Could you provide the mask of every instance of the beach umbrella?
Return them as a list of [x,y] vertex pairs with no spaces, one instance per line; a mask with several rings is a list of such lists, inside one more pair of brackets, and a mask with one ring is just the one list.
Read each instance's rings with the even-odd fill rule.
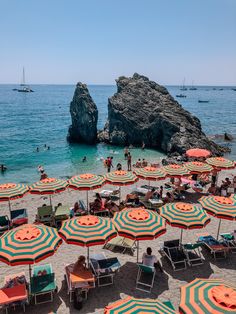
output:
[[214,196],[211,195],[207,196],[202,196],[198,201],[207,212],[212,215],[220,219],[217,234],[217,240],[219,236],[220,227],[221,223],[221,219],[234,220],[236,220],[236,200],[232,197]]
[[234,169],[236,166],[235,162],[230,160],[223,157],[214,157],[206,159],[206,162],[210,165],[219,170],[221,170]]
[[49,195],[50,199],[50,204],[52,205],[51,195],[65,191],[68,185],[68,182],[64,180],[53,178],[46,178],[35,183],[30,186],[30,193],[33,194],[45,195]]
[[[26,224],[8,231],[4,233],[0,239],[0,260],[5,263],[12,266],[19,265],[30,265],[38,262],[45,259],[50,256],[53,255],[62,242],[61,238],[60,238],[56,229],[48,226],[42,225]],[[31,267],[30,270],[30,276],[31,274]]]
[[156,212],[148,210],[143,207],[137,208],[125,208],[120,212],[116,212],[112,220],[117,231],[119,235],[137,241],[137,262],[138,260],[138,248],[140,240],[149,240],[154,239],[160,236],[166,232],[166,224],[164,219],[159,215]]
[[88,200],[88,191],[91,190],[97,189],[103,186],[106,182],[104,176],[97,175],[93,174],[85,173],[87,174],[81,174],[73,177],[68,181],[69,187],[70,188],[75,190],[86,191],[87,191],[87,211],[89,207]]
[[149,167],[145,167],[143,168],[139,168],[134,170],[134,172],[138,178],[142,179],[147,180],[149,181],[149,187],[150,185],[150,181],[155,181],[161,180],[165,179],[167,175],[163,170],[162,168]]
[[186,151],[186,153],[187,157],[192,158],[208,158],[211,154],[211,152],[209,150],[197,148],[192,148],[194,149],[190,149]]
[[162,217],[166,219],[167,223],[171,226],[181,228],[181,233],[180,242],[182,242],[182,237],[183,229],[197,229],[204,228],[210,221],[210,219],[205,211],[203,210],[201,205],[197,204],[192,204],[181,202],[177,202],[175,203],[168,203],[163,206],[159,208],[159,213]]
[[[134,173],[122,170],[118,170],[120,171],[114,171],[106,174],[105,177],[106,183],[118,186],[120,187],[123,186],[131,185],[138,181],[138,178]],[[121,193],[121,189],[119,199],[120,201]]]
[[8,201],[9,207],[10,212],[11,210],[11,205],[10,201],[18,198],[22,198],[23,196],[29,192],[29,188],[27,185],[21,184],[9,183],[5,183],[7,184],[1,184],[0,187],[0,202]]
[[195,174],[210,173],[213,169],[213,167],[206,163],[201,162],[197,161],[192,161],[194,162],[188,162],[184,164],[187,169],[189,170],[190,174]]
[[162,302],[156,299],[157,300],[151,299],[137,299],[129,296],[121,300],[119,300],[111,304],[106,306],[104,310],[104,314],[141,314],[147,313],[160,314],[172,314],[176,313],[175,311]]
[[187,314],[219,314],[236,313],[236,287],[220,279],[205,279],[197,278],[189,283],[181,287],[181,296],[180,303],[179,307],[180,313]]
[[162,168],[167,174],[168,177],[172,177],[173,178],[177,177],[185,176],[190,174],[187,168],[183,165],[173,164],[169,164],[171,165],[163,166]]
[[63,221],[60,229],[59,234],[63,239],[66,243],[70,244],[79,245],[77,246],[87,247],[88,251],[87,250],[88,256],[88,263],[89,261],[89,247],[91,246],[102,245],[109,241],[117,235],[115,228],[111,220],[106,218],[101,217],[92,215],[85,215],[87,216],[82,216],[75,218]]

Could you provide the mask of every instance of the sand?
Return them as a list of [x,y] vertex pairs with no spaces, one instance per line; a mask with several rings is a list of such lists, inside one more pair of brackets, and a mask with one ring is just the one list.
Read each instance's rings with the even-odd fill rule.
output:
[[[159,251],[163,241],[178,238],[180,234],[180,229],[168,226],[166,234],[152,241],[140,241],[140,255],[145,251],[148,246],[152,247],[153,253],[157,255],[163,265],[164,273],[158,271],[155,280],[154,287],[151,293],[142,292],[135,289],[135,283],[137,274],[136,255],[122,254],[118,252],[112,252],[108,250],[103,250],[102,246],[91,247],[90,253],[98,253],[104,251],[108,257],[117,256],[122,266],[120,270],[115,277],[114,284],[110,286],[96,288],[91,290],[88,296],[88,300],[84,302],[83,308],[78,312],[83,313],[103,313],[103,309],[108,303],[113,302],[127,295],[142,298],[148,298],[157,299],[164,301],[170,299],[177,310],[180,299],[180,286],[196,278],[221,278],[232,283],[236,284],[236,254],[231,254],[228,258],[224,259],[214,260],[209,253],[203,251],[203,255],[205,260],[203,265],[194,267],[189,267],[185,270],[174,272],[166,259],[160,256]],[[73,309],[73,303],[69,303],[69,298],[64,277],[64,269],[65,265],[76,260],[78,255],[82,254],[86,255],[86,248],[70,245],[63,243],[55,255],[41,262],[40,264],[51,263],[55,272],[58,288],[58,292],[55,296],[53,303],[48,303],[40,305],[31,305],[26,307],[26,312],[31,313],[50,313],[51,311],[64,314],[69,313],[77,313],[78,311]],[[49,201],[48,197],[40,196],[28,195],[23,198],[18,200],[12,201],[12,209],[21,208],[27,208],[29,216],[30,224],[34,221],[37,207]],[[53,202],[55,206],[58,202],[72,206],[77,199],[86,199],[86,192],[66,191],[53,197]],[[205,229],[198,230],[184,231],[183,242],[196,241],[196,234],[203,232],[208,232],[213,235],[216,235],[219,220],[212,217],[210,222]],[[28,266],[15,266],[13,267],[0,263],[0,285],[2,286],[5,275],[25,271],[28,277]],[[228,232],[236,229],[235,222],[224,220],[221,225],[221,232]],[[220,175],[219,181],[226,176],[231,177],[236,171],[222,171]],[[1,214],[8,214],[8,203],[0,203]],[[196,200],[200,195],[193,192],[188,195],[188,200]],[[123,196],[135,186],[121,188]],[[139,186],[147,182],[141,180],[136,184]],[[151,183],[157,186],[165,182]],[[90,199],[92,199],[94,192],[90,191]],[[17,309],[17,313],[21,313],[21,309]],[[108,184],[105,188],[111,188]]]

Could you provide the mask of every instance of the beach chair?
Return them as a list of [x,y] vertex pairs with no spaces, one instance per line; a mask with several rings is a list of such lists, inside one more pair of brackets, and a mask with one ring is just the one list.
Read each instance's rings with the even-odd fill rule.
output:
[[184,253],[185,253],[187,260],[188,265],[191,266],[195,266],[203,264],[203,259],[202,259],[200,251],[201,243],[197,243],[191,244],[192,243],[189,243],[182,245]]
[[104,245],[104,248],[107,249],[115,249],[113,248],[118,247],[124,250],[122,252],[123,254],[127,251],[125,250],[128,250],[133,254],[135,250],[136,246],[136,241],[131,239],[119,236],[116,237],[112,239]]
[[5,276],[4,283],[4,288],[0,289],[0,308],[5,309],[6,313],[8,313],[8,309],[12,307],[15,309],[18,306],[22,306],[25,313],[26,304],[27,306],[28,302],[28,299],[27,284],[25,276],[25,273],[21,272],[22,273],[11,275],[9,275]]
[[52,206],[42,206],[37,209],[36,221],[44,224],[52,226],[53,222],[53,210]]
[[69,296],[70,302],[74,301],[73,300],[73,295],[76,288],[82,289],[81,290],[81,292],[85,297],[86,300],[89,289],[94,288],[95,288],[95,278],[91,270],[86,270],[82,271],[78,274],[79,273],[74,274],[73,271],[74,264],[70,264],[65,266],[65,274],[67,285],[67,293]]
[[105,207],[105,202],[106,201],[102,200],[102,205],[100,209],[98,210],[93,211],[93,213],[94,215],[107,217],[108,215],[108,218],[110,214],[108,209],[106,208]]
[[206,234],[197,234],[198,238],[197,242],[202,243],[207,250],[209,250],[212,255],[213,255],[214,259],[219,258],[226,258],[229,250],[228,246],[222,241],[219,241],[212,236],[208,234],[204,233]]
[[219,235],[221,236],[221,237],[224,243],[228,246],[230,251],[234,254],[236,254],[236,240],[233,234],[228,233],[224,233]]
[[28,222],[28,217],[27,210],[25,209],[19,209],[15,210],[11,210],[10,214],[11,222],[13,227],[22,225],[23,224],[27,224]]
[[61,223],[61,222],[70,218],[70,210],[69,206],[57,206],[59,207],[55,207],[55,211],[53,216],[54,222],[54,224],[57,228]]
[[177,240],[175,240],[165,241],[161,250],[161,252],[164,256],[168,257],[167,258],[170,262],[172,266],[174,271],[182,270],[187,268],[186,261],[186,257],[180,244],[180,242],[178,238]]
[[4,233],[4,232],[9,230],[11,226],[10,220],[9,219],[7,215],[3,215],[5,216],[0,216],[0,234]]
[[81,210],[78,212],[74,213],[74,216],[79,216],[86,215],[87,213],[87,209],[85,204],[83,200],[79,200],[79,202],[78,200],[79,206]]
[[151,290],[153,287],[156,272],[155,267],[148,266],[141,264],[137,264],[138,266],[138,272],[136,282],[136,289],[146,292],[152,293],[151,292]]
[[[53,293],[57,291],[55,276],[54,272],[53,272],[51,264],[44,264],[46,265],[42,265],[34,266],[32,270],[32,276],[30,282],[30,294],[34,299],[36,305],[49,302],[53,302]],[[46,295],[50,297],[47,299],[41,297]]]
[[119,269],[121,267],[120,263],[116,257],[112,258],[107,258],[105,254],[103,253],[99,253],[101,254],[95,254],[90,257],[90,265],[93,272],[96,278],[99,287],[103,286],[112,285],[114,280],[113,278],[115,274]]

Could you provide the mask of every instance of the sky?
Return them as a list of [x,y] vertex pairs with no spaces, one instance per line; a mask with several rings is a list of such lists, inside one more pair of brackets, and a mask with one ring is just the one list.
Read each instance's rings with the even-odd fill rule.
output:
[[236,0],[78,0],[0,0],[0,83],[20,83],[23,65],[26,70],[26,80],[32,84],[75,84],[78,80],[88,84],[115,84],[115,79],[122,75],[131,76],[135,72],[145,75],[161,84],[168,85],[180,85],[185,77],[186,84],[207,85],[236,85]]

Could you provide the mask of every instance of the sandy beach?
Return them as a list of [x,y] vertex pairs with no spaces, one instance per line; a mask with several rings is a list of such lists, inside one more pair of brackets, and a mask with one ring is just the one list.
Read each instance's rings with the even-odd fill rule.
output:
[[[214,260],[208,252],[202,251],[205,260],[203,265],[194,267],[189,267],[185,270],[174,272],[166,259],[161,257],[159,250],[164,240],[177,239],[180,234],[180,229],[167,226],[167,230],[166,234],[152,241],[140,241],[140,255],[145,251],[148,246],[152,246],[153,254],[157,255],[163,265],[164,273],[157,272],[154,285],[151,294],[139,291],[135,289],[135,283],[137,274],[136,255],[122,254],[118,252],[112,252],[108,250],[103,250],[102,246],[96,246],[91,248],[90,253],[104,251],[108,257],[117,256],[122,266],[120,270],[115,276],[114,285],[105,287],[97,287],[91,290],[80,313],[103,313],[103,309],[108,303],[113,302],[127,295],[142,298],[147,298],[158,299],[162,301],[171,300],[177,310],[180,299],[180,286],[198,277],[203,278],[221,278],[232,283],[236,283],[236,254],[230,254],[228,258],[224,259]],[[55,272],[58,287],[58,291],[53,302],[40,305],[28,305],[25,312],[32,313],[45,313],[56,312],[60,314],[73,313],[79,312],[73,308],[73,303],[69,302],[64,274],[65,265],[75,261],[80,254],[86,255],[86,248],[70,245],[63,243],[55,255],[41,262],[40,264],[51,263]],[[49,198],[44,196],[35,196],[30,194],[19,200],[12,201],[12,209],[21,208],[27,208],[30,223],[34,222],[37,207],[45,203],[49,202]],[[86,198],[86,193],[69,190],[60,194],[53,196],[53,204],[55,205],[60,202],[66,205],[72,206],[76,200]],[[196,234],[203,232],[208,232],[216,237],[218,223],[218,219],[211,217],[211,221],[205,229],[198,230],[184,231],[183,242],[187,242],[196,241]],[[4,275],[17,273],[24,270],[28,278],[28,266],[15,266],[13,267],[0,263],[0,285],[3,285]],[[223,220],[221,226],[221,232],[229,232],[236,228],[235,222],[231,221]],[[192,191],[188,193],[186,201],[196,201],[201,195]],[[227,176],[231,178],[236,171],[221,171],[218,183]],[[0,203],[1,215],[8,214],[8,203]],[[135,187],[133,186],[121,188],[123,197]],[[164,181],[151,183],[156,186],[163,185]],[[135,185],[140,186],[146,182],[141,180]],[[92,190],[89,194],[91,201],[94,194]],[[105,188],[111,188],[108,184]],[[17,314],[21,311],[17,309]]]

